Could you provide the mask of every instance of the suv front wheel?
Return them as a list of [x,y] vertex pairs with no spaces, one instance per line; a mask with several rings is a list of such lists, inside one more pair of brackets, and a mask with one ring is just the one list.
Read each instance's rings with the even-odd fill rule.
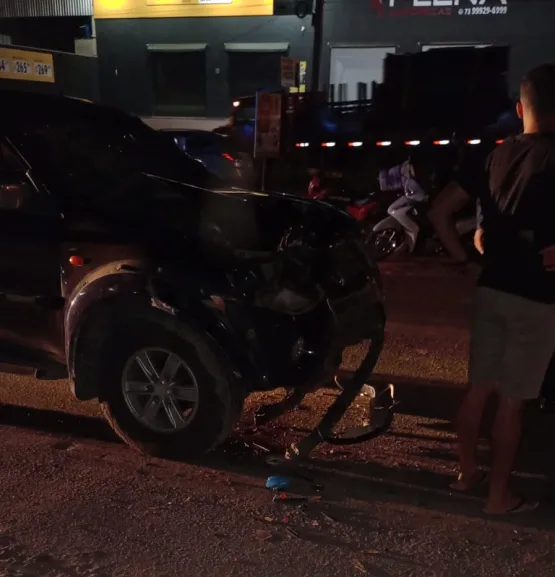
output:
[[231,382],[218,359],[203,337],[187,326],[176,323],[167,324],[145,319],[126,323],[124,328],[112,332],[103,349],[103,353],[98,365],[102,387],[100,399],[104,415],[117,434],[130,446],[148,455],[166,458],[190,458],[199,456],[215,448],[228,437],[241,414],[245,394],[238,383]]

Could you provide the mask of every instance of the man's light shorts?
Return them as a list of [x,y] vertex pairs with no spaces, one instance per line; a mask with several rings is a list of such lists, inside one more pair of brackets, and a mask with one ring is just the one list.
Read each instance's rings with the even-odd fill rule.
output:
[[501,397],[527,400],[538,398],[550,362],[555,350],[555,305],[541,303],[499,291],[479,286],[477,293],[472,324],[469,369],[469,379],[472,386],[496,386]]

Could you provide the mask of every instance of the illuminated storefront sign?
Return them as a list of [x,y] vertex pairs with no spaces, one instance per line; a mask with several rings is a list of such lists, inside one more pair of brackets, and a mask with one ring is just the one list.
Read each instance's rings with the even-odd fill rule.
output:
[[196,17],[241,16],[273,15],[273,0],[94,0],[94,17],[98,19],[121,18],[147,18]]
[[381,16],[450,16],[454,15],[463,16],[499,16],[508,14],[508,0],[371,0],[371,7]]

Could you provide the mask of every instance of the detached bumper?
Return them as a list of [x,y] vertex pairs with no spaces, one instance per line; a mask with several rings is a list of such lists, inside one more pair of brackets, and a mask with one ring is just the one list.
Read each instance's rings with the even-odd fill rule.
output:
[[370,282],[360,290],[340,299],[330,300],[329,305],[333,313],[336,324],[334,339],[336,346],[346,347],[355,345],[367,339],[382,341],[384,337],[386,317],[378,283],[374,281]]

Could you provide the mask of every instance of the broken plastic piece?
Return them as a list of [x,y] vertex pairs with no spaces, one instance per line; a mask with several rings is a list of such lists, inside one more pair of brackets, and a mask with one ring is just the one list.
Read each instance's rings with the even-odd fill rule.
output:
[[283,476],[271,476],[267,478],[266,485],[266,489],[277,490],[287,489],[290,485],[290,478]]
[[304,503],[310,500],[308,497],[296,496],[292,496],[285,493],[281,493],[275,495],[273,499],[274,502],[295,503]]

